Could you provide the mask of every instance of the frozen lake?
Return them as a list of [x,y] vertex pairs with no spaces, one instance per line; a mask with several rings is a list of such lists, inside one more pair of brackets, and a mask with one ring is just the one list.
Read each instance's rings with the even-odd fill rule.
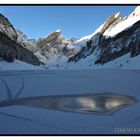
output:
[[139,85],[140,81],[140,70],[45,70],[47,71],[39,70],[30,70],[28,71],[0,71],[0,134],[128,134],[140,134],[140,117],[139,110],[140,106],[139,102],[140,98],[140,89]]

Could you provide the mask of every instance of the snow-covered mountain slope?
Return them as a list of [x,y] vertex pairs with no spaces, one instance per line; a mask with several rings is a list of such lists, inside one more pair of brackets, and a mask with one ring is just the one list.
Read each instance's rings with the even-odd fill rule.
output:
[[135,23],[140,20],[140,6],[137,6],[135,10],[128,16],[127,17],[123,17],[122,18],[121,13],[117,13],[107,19],[104,23],[104,24],[101,25],[93,34],[86,36],[83,37],[76,42],[82,44],[82,42],[83,42],[87,41],[91,39],[93,40],[94,36],[99,33],[103,33],[103,36],[107,37],[106,38],[115,36],[116,35],[122,31],[130,27]]
[[104,23],[105,24],[103,24],[93,33],[91,35],[85,36],[80,39],[76,41],[77,45],[81,46],[82,47],[86,46],[86,42],[90,40],[94,41],[95,46],[97,42],[98,44],[98,40],[96,39],[98,39],[98,35],[103,34],[103,33],[108,31],[108,29],[109,31],[111,26],[113,28],[119,21],[120,23],[121,18],[121,14],[119,13],[117,13],[113,15],[108,18]]
[[[127,54],[130,54],[131,58],[130,59],[133,57],[137,57],[140,53],[140,42],[139,38],[140,34],[140,8],[138,7],[137,6],[133,13],[126,17],[121,17],[120,13],[118,13],[108,18],[103,25],[100,26],[92,35],[92,37],[90,36],[86,38],[88,42],[84,43],[86,42],[83,43],[84,39],[80,39],[80,41],[76,41],[79,43],[77,44],[82,44],[79,52],[70,58],[68,62],[75,62],[75,67],[79,63],[85,63],[85,65],[92,65],[90,64],[86,64],[88,59],[89,61],[90,57],[94,58],[92,62],[95,69],[97,64],[104,65],[102,64],[106,65],[107,63],[119,58]],[[139,59],[135,59],[136,62]],[[80,61],[82,62],[77,62]]]
[[[59,67],[59,69],[72,69],[70,70],[74,69],[76,70],[83,69],[81,70],[90,69],[128,69],[132,70],[135,69],[139,70],[140,68],[140,55],[137,56],[132,58],[130,57],[130,53],[127,54],[122,56],[116,59],[102,65],[101,64],[97,64],[95,65],[94,63],[96,59],[97,58],[93,55],[91,55],[85,59],[82,59],[75,64],[75,62],[66,64],[64,65],[61,64]],[[58,69],[57,66],[55,69]],[[54,69],[54,67],[52,68]]]
[[107,37],[112,37],[124,30],[130,27],[135,23],[140,20],[140,6],[137,6],[135,10],[128,16],[124,17],[121,16],[121,13],[117,13],[107,19],[95,32],[90,35],[82,37],[81,39],[77,40],[77,43],[83,44],[81,43],[86,41],[85,40],[87,41],[93,38],[94,38],[95,35],[99,33],[103,33],[103,37],[104,35],[107,39]]
[[120,22],[116,24],[112,27],[111,27],[105,31],[103,35],[107,37],[113,37],[124,30],[128,29],[129,28],[135,23],[140,20],[140,10],[138,6],[133,13],[132,13],[127,17],[122,18],[122,20],[120,20]]

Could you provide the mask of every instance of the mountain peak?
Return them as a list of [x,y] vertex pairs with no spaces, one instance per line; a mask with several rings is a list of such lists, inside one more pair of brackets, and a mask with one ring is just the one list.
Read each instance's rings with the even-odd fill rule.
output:
[[61,30],[59,29],[54,32],[59,32],[60,34]]
[[134,11],[136,15],[140,15],[140,6],[137,6]]
[[134,11],[129,15],[131,16],[139,16],[140,14],[140,6],[137,6]]
[[115,18],[120,17],[121,17],[121,13],[119,12],[114,15]]

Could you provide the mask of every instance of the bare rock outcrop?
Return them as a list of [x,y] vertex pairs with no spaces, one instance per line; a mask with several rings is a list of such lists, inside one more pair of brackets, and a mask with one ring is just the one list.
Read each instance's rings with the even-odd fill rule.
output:
[[37,43],[38,48],[42,48],[43,47],[47,44],[54,40],[55,40],[60,36],[61,32],[59,31],[57,31],[50,34],[50,35],[45,38],[39,40]]

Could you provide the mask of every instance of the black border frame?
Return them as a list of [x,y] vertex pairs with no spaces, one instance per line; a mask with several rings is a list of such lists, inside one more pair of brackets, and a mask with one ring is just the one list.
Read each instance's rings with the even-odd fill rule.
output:
[[[97,4],[91,3],[86,4],[85,2],[85,4],[83,3],[84,4],[76,3],[75,4],[67,3],[68,4],[62,3],[63,4],[59,3],[51,4],[53,3],[48,4],[46,3],[42,4],[44,3],[39,4],[37,3],[35,4],[31,3],[27,4],[21,3],[22,4],[14,3],[9,3],[1,4],[0,2],[0,6],[136,6],[140,5],[140,3],[130,4],[119,4],[115,3],[117,4],[113,3],[115,4],[110,3],[106,4],[108,3]],[[117,134],[118,133],[114,134],[0,134],[0,136],[140,136],[140,134],[129,134],[123,133]]]

